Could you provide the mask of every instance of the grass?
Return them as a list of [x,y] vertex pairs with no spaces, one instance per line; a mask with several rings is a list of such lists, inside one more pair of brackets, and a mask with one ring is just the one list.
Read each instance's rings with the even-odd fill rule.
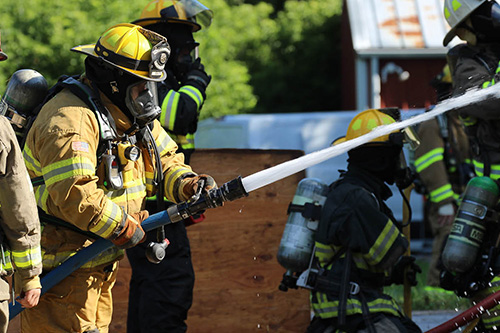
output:
[[[422,272],[417,277],[418,283],[416,287],[412,287],[411,293],[412,303],[412,310],[418,311],[421,310],[448,310],[463,311],[471,306],[470,300],[456,296],[455,293],[439,288],[430,288],[426,286],[426,278],[429,265],[429,261],[424,259],[419,259],[415,262],[422,268]],[[402,285],[393,285],[383,288],[385,292],[390,295],[402,306],[404,303],[404,294]]]

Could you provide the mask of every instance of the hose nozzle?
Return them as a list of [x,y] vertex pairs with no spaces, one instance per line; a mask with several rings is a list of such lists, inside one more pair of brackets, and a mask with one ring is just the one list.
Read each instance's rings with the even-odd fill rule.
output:
[[195,197],[191,200],[178,204],[174,206],[170,206],[167,210],[168,215],[173,223],[181,221],[185,219],[209,208],[215,208],[223,205],[224,202],[231,201],[248,196],[248,194],[243,186],[241,176],[240,176],[228,182],[224,183],[221,187],[209,190],[209,191]]

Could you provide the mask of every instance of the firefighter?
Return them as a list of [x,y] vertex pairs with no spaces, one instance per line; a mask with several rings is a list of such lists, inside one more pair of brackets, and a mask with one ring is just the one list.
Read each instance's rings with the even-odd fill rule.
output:
[[[0,250],[2,254],[0,258],[0,314],[0,332],[7,332],[9,320],[9,307],[10,289],[6,277],[15,271],[15,285],[16,292],[19,296],[16,300],[25,308],[30,308],[37,305],[41,292],[41,286],[39,276],[42,271],[40,244],[40,223],[38,217],[36,203],[33,191],[16,137],[10,122],[6,117],[0,116]],[[7,55],[2,51],[0,43],[0,61],[7,60]]]
[[[456,112],[452,111],[422,123],[418,128],[420,143],[414,154],[415,162],[415,170],[424,189],[426,200],[426,216],[430,225],[433,238],[432,255],[427,278],[427,286],[439,286],[440,267],[438,266],[440,255],[454,219],[460,197],[464,190],[467,183],[473,176],[469,144],[462,124]],[[450,97],[452,85],[450,67],[446,64],[442,71],[430,82],[437,94],[438,102]]]
[[[165,67],[167,79],[158,83],[158,90],[161,107],[160,123],[167,132],[178,145],[178,152],[183,153],[187,165],[194,150],[194,135],[197,128],[199,114],[206,98],[206,89],[211,80],[211,76],[207,75],[198,55],[198,44],[193,37],[193,33],[209,26],[212,18],[212,12],[197,1],[187,1],[155,0],[146,5],[139,19],[133,22],[166,37],[172,49],[171,55]],[[185,332],[187,328],[185,321],[192,302],[195,276],[191,259],[191,251],[185,223],[176,223],[164,227],[164,230],[154,230],[147,233],[147,242],[126,251],[132,270],[130,285],[127,327],[128,332]],[[170,242],[163,260],[153,264],[146,259],[148,244],[159,243],[165,236]],[[148,200],[147,205],[149,211],[162,210],[171,203],[158,203],[154,200]],[[203,220],[203,215],[199,215],[196,222]]]
[[29,173],[34,183],[37,202],[44,215],[63,221],[68,225],[46,223],[42,233],[42,257],[44,272],[52,270],[81,249],[90,245],[98,236],[107,239],[117,245],[82,266],[42,296],[38,307],[22,312],[21,324],[23,332],[107,332],[112,316],[112,288],[116,280],[118,261],[124,254],[123,249],[133,247],[145,239],[145,233],[140,224],[150,215],[145,208],[145,197],[157,194],[175,202],[187,201],[203,182],[206,190],[216,185],[209,175],[198,175],[185,165],[182,155],[176,153],[177,147],[156,119],[161,111],[157,104],[156,83],[165,79],[164,66],[170,54],[170,47],[164,37],[137,25],[122,23],[107,29],[95,44],[76,46],[71,50],[85,55],[85,72],[75,84],[67,86],[44,104],[27,135],[24,154]]
[[[348,152],[348,171],[342,171],[339,179],[330,185],[330,190],[323,208],[315,240],[315,259],[319,265],[317,283],[311,293],[311,300],[314,317],[306,332],[335,332],[336,330],[350,332],[364,331],[371,332],[420,332],[419,327],[402,313],[401,309],[391,297],[383,293],[383,286],[394,283],[402,285],[404,278],[404,269],[408,269],[406,276],[412,285],[416,285],[416,274],[421,271],[412,256],[403,256],[409,245],[401,230],[401,223],[397,222],[385,201],[393,194],[387,185],[399,181],[405,170],[401,168],[403,133],[399,131],[379,137]],[[349,124],[346,136],[333,142],[335,144],[356,138],[369,132],[377,126],[390,124],[396,122],[392,117],[378,110],[366,110],[356,115]]]
[[[443,41],[444,46],[447,46],[452,39],[457,36],[466,43],[460,43],[449,50],[447,55],[452,75],[453,85],[452,96],[458,96],[463,94],[471,88],[486,88],[499,82],[500,40],[500,6],[496,1],[486,0],[445,0],[444,7],[444,15],[451,28],[447,33]],[[489,99],[461,107],[458,111],[467,133],[471,147],[474,168],[476,176],[485,176],[495,180],[500,179],[500,120],[498,113],[498,99]],[[500,316],[496,315],[500,309],[499,305],[481,316],[481,324],[485,331],[494,331],[500,324]],[[500,279],[497,275],[491,282],[491,287],[477,292],[470,296],[472,300],[480,300],[493,292],[500,290]]]

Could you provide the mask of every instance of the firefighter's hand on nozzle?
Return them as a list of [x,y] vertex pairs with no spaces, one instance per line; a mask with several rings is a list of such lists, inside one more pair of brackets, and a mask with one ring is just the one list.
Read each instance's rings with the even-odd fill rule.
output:
[[407,279],[411,286],[417,286],[417,277],[416,279],[417,274],[422,272],[421,268],[415,262],[415,256],[403,256],[399,258],[399,259],[393,267],[390,278],[390,282],[394,284],[404,284],[405,275]]
[[185,178],[182,182],[181,187],[182,195],[187,199],[191,198],[197,194],[205,192],[217,187],[215,180],[210,176],[206,174],[201,174],[196,176]]
[[125,249],[133,247],[145,240],[146,236],[145,232],[140,224],[149,217],[149,212],[145,210],[130,214],[125,214],[124,219],[121,230],[117,237],[111,240],[116,246],[122,249]]

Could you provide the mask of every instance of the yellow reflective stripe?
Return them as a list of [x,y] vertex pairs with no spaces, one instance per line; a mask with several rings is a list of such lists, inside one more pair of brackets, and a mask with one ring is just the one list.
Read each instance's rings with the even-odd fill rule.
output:
[[11,250],[12,257],[14,264],[17,268],[32,268],[36,266],[42,262],[41,255],[41,250],[39,245],[35,247],[28,249],[24,251],[17,251]]
[[46,212],[48,211],[47,206],[47,202],[49,195],[49,193],[47,189],[45,184],[44,184],[35,188],[35,197],[37,202],[37,206],[40,207]]
[[[95,258],[89,261],[82,266],[82,268],[90,268],[100,266],[104,264],[111,263],[124,254],[124,251],[119,249],[115,247],[113,247],[100,254]],[[55,254],[48,254],[42,249],[43,265],[43,270],[49,270],[53,269],[57,267],[69,258],[77,253],[76,251],[62,251]]]
[[491,81],[487,81],[483,82],[482,86],[483,90],[485,88],[487,88],[495,84],[495,80],[493,78]]
[[23,152],[23,157],[25,161],[25,164],[28,170],[33,172],[36,176],[41,176],[42,174],[42,169],[39,161],[34,158],[32,153],[28,146],[25,146]]
[[446,184],[430,192],[429,195],[431,201],[437,203],[454,196],[454,192],[453,192],[451,184]]
[[[495,180],[500,179],[500,165],[496,164],[492,164],[491,166],[490,164],[490,173],[489,177]],[[481,162],[477,160],[473,160],[474,169],[477,176],[484,176],[484,164]]]
[[321,243],[316,241],[315,244],[315,255],[319,260],[320,263],[323,264],[327,263],[334,256],[335,252],[335,251],[331,246],[327,245]]
[[458,117],[461,119],[462,123],[466,126],[472,126],[476,124],[477,120],[478,119],[469,116],[465,117],[460,117],[462,116]]
[[120,190],[106,192],[106,196],[117,205],[122,206],[126,205],[127,201],[131,201],[139,199],[139,200],[143,199],[146,195],[146,187],[142,183],[134,187]]
[[92,161],[88,158],[83,156],[75,156],[75,157],[63,160],[58,161],[54,163],[48,165],[42,168],[45,184],[48,186],[60,181],[77,176],[86,176],[95,174],[95,166]]
[[398,230],[389,218],[384,228],[369,251],[365,256],[366,260],[369,265],[374,266],[378,264],[384,257],[399,234]]
[[184,149],[193,149],[195,148],[194,143],[194,134],[190,133],[184,136],[185,135],[177,135],[170,133],[169,134],[169,135],[178,145]]
[[352,258],[357,268],[363,269],[374,272],[379,272],[377,271],[383,272],[383,270],[382,269],[378,270],[375,270],[374,267],[369,266],[366,262],[366,261],[362,255],[357,253],[353,253]]
[[186,142],[182,144],[182,148],[187,149],[194,149],[195,147],[194,142],[194,138],[195,134],[191,133],[189,133],[184,137],[186,138]]
[[189,174],[193,174],[191,170],[181,166],[177,166],[169,169],[165,174],[165,197],[171,201],[174,201],[177,196],[174,192],[176,180],[180,178],[182,175]]
[[[316,291],[315,295],[318,301],[317,303],[313,301],[312,303],[312,307],[316,315],[319,315],[320,317],[325,319],[334,317],[338,317],[339,307],[339,300],[329,301],[325,295]],[[367,302],[370,313],[377,312],[381,312],[390,313],[398,317],[399,315],[401,308],[392,300],[380,298]],[[355,298],[348,298],[346,306],[346,315],[362,314],[362,305],[361,301]]]
[[173,131],[175,123],[176,114],[178,106],[180,95],[179,93],[172,89],[167,93],[167,94],[164,100],[163,100],[161,108],[162,110],[160,117],[160,122],[162,126],[172,131]]
[[173,150],[176,145],[175,141],[171,139],[169,135],[163,130],[161,130],[158,136],[155,140],[156,145],[157,145],[160,156],[162,156],[166,155],[169,151]]
[[420,172],[427,168],[432,164],[436,162],[441,161],[443,160],[444,148],[440,147],[438,147],[428,152],[415,160],[415,165],[417,173],[418,172]]
[[196,87],[189,85],[185,85],[187,86],[184,86],[179,89],[179,93],[184,93],[194,100],[197,105],[198,110],[201,106],[203,102],[203,96],[201,92]]
[[11,259],[11,253],[7,246],[5,245],[0,245],[0,272],[3,274],[9,274],[13,272],[13,267]]
[[102,218],[99,221],[95,222],[89,227],[89,231],[90,231],[104,238],[109,238],[118,225],[120,225],[123,218],[123,213],[121,208],[116,204],[110,200],[107,200],[103,210]]

